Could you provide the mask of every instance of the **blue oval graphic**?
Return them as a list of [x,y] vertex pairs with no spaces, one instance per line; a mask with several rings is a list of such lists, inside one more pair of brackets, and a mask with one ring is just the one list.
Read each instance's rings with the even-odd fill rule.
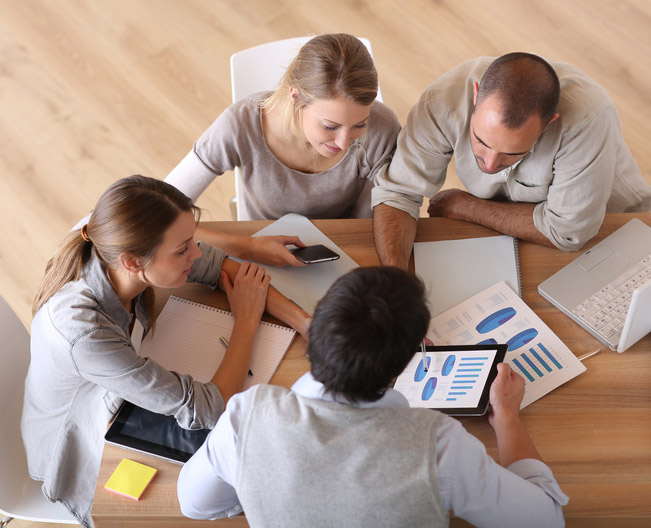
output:
[[434,377],[429,379],[426,383],[422,392],[422,401],[426,401],[430,399],[434,393],[437,383],[437,379],[438,378]]
[[496,340],[492,338],[488,338],[488,339],[482,341],[476,344],[479,345],[494,345],[498,344]]
[[446,359],[441,370],[441,375],[445,376],[449,375],[453,368],[455,363],[455,355],[451,353]]
[[530,328],[521,332],[517,334],[513,337],[506,343],[509,351],[515,350],[525,345],[532,340],[538,335],[538,331],[534,328]]
[[[421,359],[416,369],[414,376],[414,382],[418,382],[422,381],[425,377],[427,373],[423,366],[423,360]],[[429,369],[431,361],[431,359],[428,355],[426,358],[426,368]]]
[[513,317],[516,313],[515,308],[509,307],[497,311],[487,317],[476,326],[476,329],[481,335],[491,331],[505,323]]

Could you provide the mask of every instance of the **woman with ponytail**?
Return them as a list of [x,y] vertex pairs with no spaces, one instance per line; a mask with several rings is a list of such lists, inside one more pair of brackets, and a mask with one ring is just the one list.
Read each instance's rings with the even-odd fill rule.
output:
[[[100,198],[86,226],[70,232],[46,268],[46,274],[34,300],[31,333],[31,361],[25,384],[24,408],[21,425],[31,478],[43,481],[43,491],[50,500],[62,502],[85,527],[92,527],[90,511],[102,454],[104,435],[110,420],[124,399],[153,412],[174,416],[180,426],[188,429],[213,428],[228,399],[243,388],[249,367],[254,333],[265,309],[306,336],[310,316],[269,286],[270,277],[253,262],[240,264],[226,257],[222,251],[193,240],[200,213],[190,199],[171,185],[152,178],[134,176],[117,181]],[[136,319],[149,331],[154,327],[154,288],[176,288],[188,281],[204,283],[212,287],[221,287],[227,293],[235,323],[225,358],[209,383],[199,383],[186,374],[168,371],[154,361],[137,355],[130,334]]]

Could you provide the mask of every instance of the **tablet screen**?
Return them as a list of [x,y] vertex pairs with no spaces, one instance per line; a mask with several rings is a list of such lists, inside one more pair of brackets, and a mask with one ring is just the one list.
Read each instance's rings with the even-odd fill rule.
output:
[[173,416],[166,416],[143,409],[125,401],[105,437],[108,442],[124,447],[160,457],[173,462],[186,462],[202,445],[210,431],[209,429],[187,430],[180,427]]
[[497,363],[502,362],[507,349],[507,345],[473,345],[469,346],[428,346],[425,353],[427,370],[425,370],[423,356],[420,351],[416,353],[401,375],[396,380],[394,388],[406,397],[411,407],[420,407],[436,409],[452,415],[482,415],[487,411],[490,386],[497,373]]

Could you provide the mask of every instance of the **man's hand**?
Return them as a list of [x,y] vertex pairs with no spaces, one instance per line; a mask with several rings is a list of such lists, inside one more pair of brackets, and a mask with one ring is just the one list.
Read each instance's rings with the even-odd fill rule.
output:
[[528,458],[542,460],[519,417],[519,409],[524,395],[525,387],[524,379],[512,370],[508,364],[500,363],[497,365],[498,373],[496,378],[491,386],[489,399],[491,408],[489,418],[489,422],[495,431],[500,462],[505,468],[517,460]]
[[447,217],[454,218],[453,213],[455,207],[467,197],[463,195],[471,196],[467,192],[457,189],[447,189],[449,190],[438,191],[430,200],[430,204],[428,208],[428,213],[430,217]]
[[525,383],[522,377],[511,369],[509,365],[505,363],[499,363],[497,366],[498,374],[491,386],[489,400],[491,408],[489,419],[490,424],[494,428],[499,427],[501,420],[518,420],[520,406],[524,395]]
[[533,214],[536,204],[530,203],[493,200],[478,198],[465,191],[457,189],[448,189],[437,193],[431,198],[428,212],[430,217],[443,217],[475,223],[502,233],[548,247],[556,247],[535,226],[533,220]]

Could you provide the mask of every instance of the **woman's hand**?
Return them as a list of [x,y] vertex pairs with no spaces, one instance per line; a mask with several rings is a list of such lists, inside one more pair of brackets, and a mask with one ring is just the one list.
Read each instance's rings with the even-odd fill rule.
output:
[[265,273],[264,269],[256,264],[245,261],[241,263],[233,284],[225,271],[221,272],[223,286],[228,298],[231,310],[236,321],[253,321],[257,324],[260,320],[264,311],[267,298],[268,289],[271,277]]
[[257,262],[278,267],[288,266],[305,266],[306,264],[300,261],[287,249],[286,245],[294,245],[298,247],[305,247],[305,244],[296,236],[265,236],[263,237],[250,237],[248,244],[249,248],[248,252],[248,258]]

